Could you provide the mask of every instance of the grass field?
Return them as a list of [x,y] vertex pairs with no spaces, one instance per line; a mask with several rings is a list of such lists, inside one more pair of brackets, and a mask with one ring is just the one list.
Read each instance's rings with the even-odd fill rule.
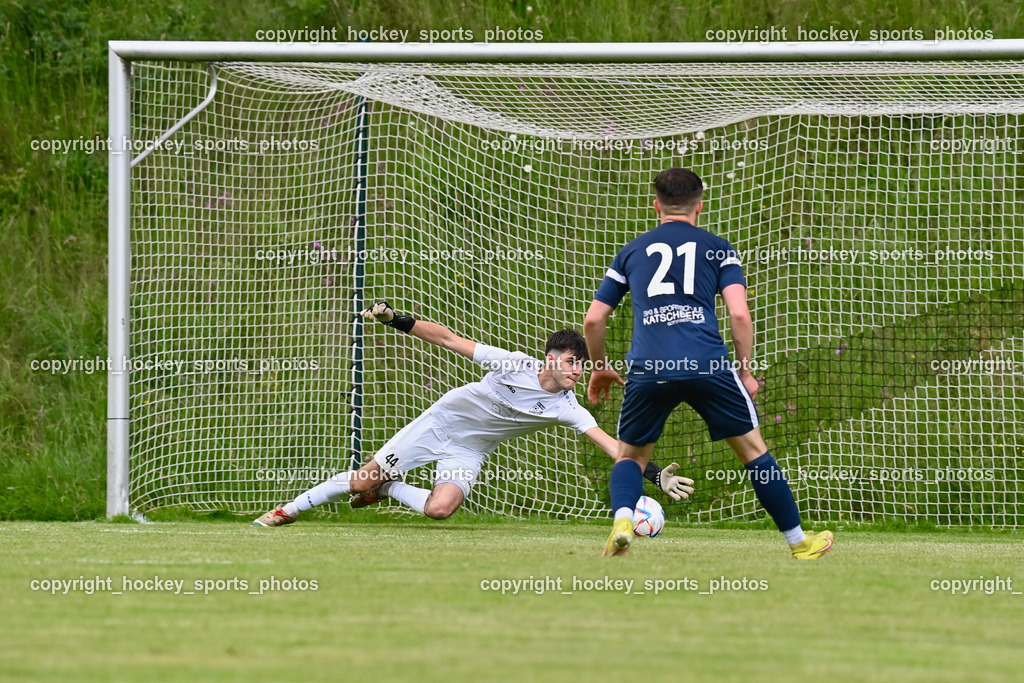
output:
[[[931,589],[932,580],[1007,577],[1020,567],[1019,539],[1010,534],[974,533],[839,532],[834,552],[817,563],[792,561],[774,531],[669,527],[659,539],[640,539],[630,557],[610,560],[596,556],[605,538],[605,525],[546,523],[478,523],[463,517],[447,523],[308,521],[276,530],[245,527],[246,521],[131,524],[3,522],[0,537],[7,560],[0,588],[1,677],[10,680],[589,680],[627,676],[632,680],[772,680],[977,681],[1014,680],[1024,662],[1017,635],[1023,596],[1008,592],[954,594]],[[561,579],[561,589],[514,594],[480,588],[483,581]],[[107,579],[89,596],[82,590],[53,594],[31,588],[32,580]],[[181,591],[124,590],[124,579],[184,581]],[[273,579],[316,583],[316,590],[259,590],[259,582]],[[575,581],[633,580],[631,591],[574,588]],[[764,589],[708,592],[713,580],[757,582]],[[654,595],[652,582],[686,579],[693,584]]]

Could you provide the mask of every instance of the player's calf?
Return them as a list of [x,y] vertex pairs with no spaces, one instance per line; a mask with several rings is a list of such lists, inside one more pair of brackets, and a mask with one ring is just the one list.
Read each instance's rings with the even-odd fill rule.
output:
[[349,483],[350,492],[354,494],[367,494],[378,487],[385,481],[389,480],[389,477],[375,460],[371,460],[359,469],[352,473]]
[[465,499],[465,495],[462,490],[457,484],[449,483],[444,483],[436,485],[425,503],[423,513],[428,517],[439,520],[448,518],[459,508]]

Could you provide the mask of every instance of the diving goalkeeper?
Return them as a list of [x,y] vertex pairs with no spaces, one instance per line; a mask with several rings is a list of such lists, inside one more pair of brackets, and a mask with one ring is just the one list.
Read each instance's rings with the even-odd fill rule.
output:
[[[397,314],[385,300],[361,312],[365,319],[374,320],[466,357],[489,371],[481,380],[446,392],[436,403],[394,435],[369,462],[358,470],[343,472],[299,495],[295,500],[266,513],[254,521],[253,526],[278,526],[295,522],[301,512],[355,493],[350,502],[355,509],[376,503],[388,496],[431,518],[444,520],[456,511],[466,499],[486,459],[502,442],[556,425],[570,426],[587,437],[614,460],[619,443],[599,427],[590,413],[580,405],[572,391],[581,376],[588,354],[585,340],[578,332],[566,329],[553,333],[546,343],[544,361],[462,338],[441,325]],[[687,498],[693,491],[693,480],[676,475],[679,465],[674,463],[663,469],[650,462],[643,475],[676,500]],[[399,481],[405,471],[436,462],[436,474],[432,490],[427,490]]]

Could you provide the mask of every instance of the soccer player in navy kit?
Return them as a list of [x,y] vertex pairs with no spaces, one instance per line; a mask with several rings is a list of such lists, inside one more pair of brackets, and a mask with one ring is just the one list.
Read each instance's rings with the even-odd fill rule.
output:
[[[690,404],[705,420],[712,440],[725,440],[747,469],[756,495],[787,540],[796,559],[817,559],[832,547],[832,532],[804,533],[792,491],[761,436],[753,399],[759,387],[749,367],[753,341],[753,327],[746,299],[746,287],[740,261],[729,242],[695,226],[702,209],[703,181],[690,169],[670,168],[659,174],[654,183],[657,198],[654,204],[661,225],[631,241],[616,255],[586,314],[584,332],[593,366],[587,394],[593,404],[608,396],[612,383],[626,384],[618,428],[618,455],[609,480],[615,521],[604,555],[626,555],[633,538],[631,517],[636,500],[642,495],[643,473],[670,413],[682,402]],[[607,320],[627,292],[632,292],[633,324],[632,344],[626,360],[630,369],[627,383],[608,364],[605,344]],[[717,293],[721,293],[728,309],[737,362],[734,367],[719,331],[715,307]]]

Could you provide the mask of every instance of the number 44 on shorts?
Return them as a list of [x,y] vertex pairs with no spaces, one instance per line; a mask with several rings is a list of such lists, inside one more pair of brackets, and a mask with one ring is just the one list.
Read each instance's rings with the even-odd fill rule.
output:
[[398,462],[398,458],[396,454],[393,453],[386,456],[385,459],[386,464],[390,467],[395,467]]

